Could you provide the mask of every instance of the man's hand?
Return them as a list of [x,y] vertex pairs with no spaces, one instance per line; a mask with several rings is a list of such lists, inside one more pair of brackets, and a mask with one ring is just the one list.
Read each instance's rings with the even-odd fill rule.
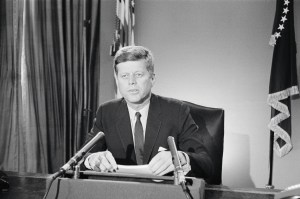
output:
[[[172,160],[172,156],[170,151],[162,151],[153,157],[154,158],[150,161],[149,166],[150,170],[152,171],[154,175],[156,175],[161,176],[173,171],[175,170]],[[178,151],[179,160],[183,166],[186,162],[186,160],[182,152],[180,151]]]
[[117,168],[117,165],[115,160],[112,154],[108,151],[103,151],[105,152],[99,152],[91,154],[88,158],[88,161],[91,168],[92,169],[96,171],[103,172],[115,172]]

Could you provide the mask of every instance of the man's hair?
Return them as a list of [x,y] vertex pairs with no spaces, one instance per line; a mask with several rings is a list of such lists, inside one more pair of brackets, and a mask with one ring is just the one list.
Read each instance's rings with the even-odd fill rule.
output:
[[153,74],[154,72],[154,59],[151,51],[148,49],[142,46],[127,46],[118,50],[115,55],[114,60],[114,69],[117,75],[117,65],[124,62],[131,61],[145,60],[147,64],[147,70],[151,73]]

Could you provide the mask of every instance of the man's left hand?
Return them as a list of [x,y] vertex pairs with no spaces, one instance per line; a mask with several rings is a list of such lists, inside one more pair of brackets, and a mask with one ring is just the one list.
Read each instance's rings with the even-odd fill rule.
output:
[[[172,160],[172,156],[170,151],[162,151],[153,157],[154,158],[150,161],[149,166],[150,170],[152,171],[154,175],[156,175],[161,176],[173,171],[174,171],[174,166]],[[181,151],[178,151],[179,161],[180,159],[181,164],[187,163],[186,162],[185,157]]]

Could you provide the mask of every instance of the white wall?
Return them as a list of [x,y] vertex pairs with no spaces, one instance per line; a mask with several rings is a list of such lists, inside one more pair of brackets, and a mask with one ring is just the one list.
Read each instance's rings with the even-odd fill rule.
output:
[[[276,1],[269,0],[136,0],[136,45],[142,45],[151,49],[155,57],[155,67],[157,79],[154,89],[154,93],[189,101],[206,106],[225,108],[225,134],[223,172],[223,184],[236,187],[265,187],[268,181],[269,131],[267,127],[270,117],[270,108],[266,102],[268,90],[273,48],[268,45],[274,18]],[[294,150],[282,159],[275,156],[273,182],[276,188],[282,188],[300,182],[300,176],[297,171],[300,167],[300,127],[299,123],[300,115],[300,100],[298,99],[292,103],[293,133]],[[101,49],[102,70],[100,90],[101,94],[100,101],[102,102],[113,98],[113,82],[112,59],[108,54],[113,35],[115,2],[110,0],[102,0]],[[296,37],[297,41],[300,41],[298,30],[300,26],[300,12],[300,1],[294,1]],[[300,58],[298,53],[298,75],[300,78]]]

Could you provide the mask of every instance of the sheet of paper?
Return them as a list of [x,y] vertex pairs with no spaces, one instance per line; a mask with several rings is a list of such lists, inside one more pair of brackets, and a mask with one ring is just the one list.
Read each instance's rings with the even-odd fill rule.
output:
[[147,165],[118,165],[118,170],[115,172],[119,173],[134,174],[150,175],[154,175],[153,174],[149,168],[149,166]]

